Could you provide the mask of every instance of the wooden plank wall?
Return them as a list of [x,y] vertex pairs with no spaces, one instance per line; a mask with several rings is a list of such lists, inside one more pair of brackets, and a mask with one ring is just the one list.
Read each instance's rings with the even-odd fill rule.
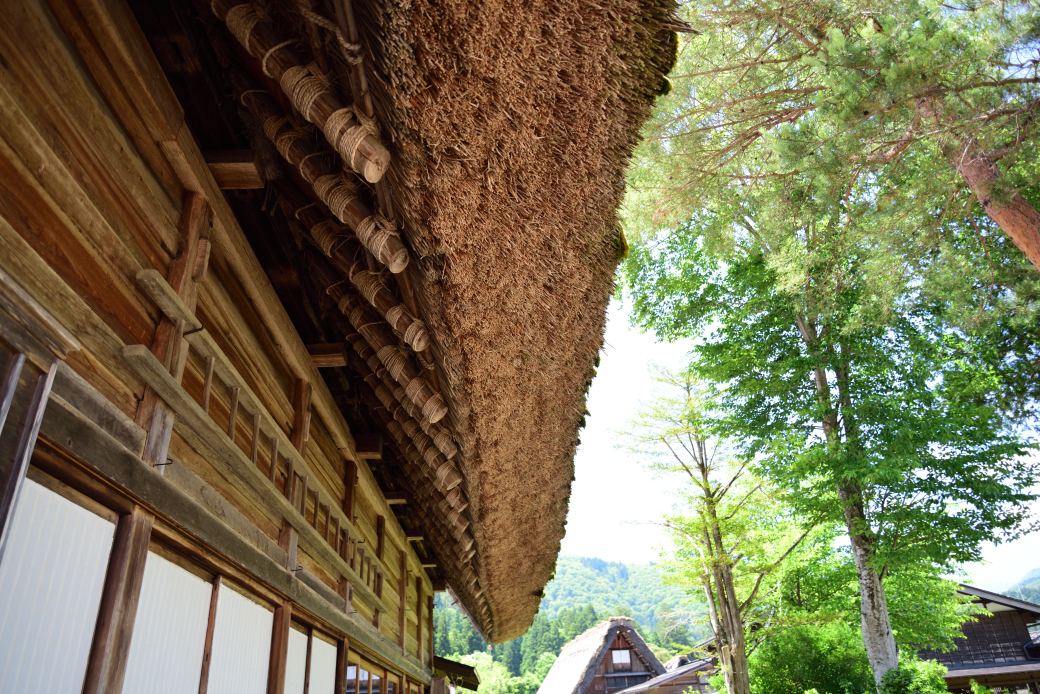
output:
[[[213,241],[208,271],[199,286],[196,316],[287,435],[294,421],[293,395],[298,379],[312,384],[312,418],[304,458],[329,499],[342,505],[348,461],[356,458],[359,478],[354,514],[366,566],[356,569],[365,578],[378,545],[377,518],[385,519],[381,594],[387,611],[377,620],[372,606],[355,595],[353,603],[359,618],[377,624],[388,642],[399,643],[399,582],[406,584],[405,651],[424,662],[428,659],[416,640],[416,576],[422,577],[424,597],[433,588],[364,461],[355,456],[352,440],[336,406],[214,182],[183,120],[183,114],[125,3],[120,0],[24,0],[6,7],[0,38],[0,265],[84,344],[67,363],[118,409],[134,420],[146,387],[121,357],[124,345],[150,345],[163,315],[134,279],[140,270],[155,268],[164,276],[182,244],[177,231],[183,200],[193,190],[209,198],[213,221],[202,233]],[[173,432],[169,454],[200,477],[276,543],[283,526],[277,510],[262,505],[236,487],[231,476]],[[341,577],[314,549],[300,545],[297,563],[336,591]],[[198,403],[202,400],[207,363],[193,353],[187,360],[182,385]],[[232,392],[218,382],[210,391],[209,412],[221,429],[229,430]],[[233,428],[236,445],[249,456],[253,422],[239,409]],[[257,463],[263,471],[270,469],[270,443],[261,441]],[[322,529],[324,516],[311,500],[305,515]],[[399,551],[406,551],[406,576],[400,576]],[[285,470],[279,470],[276,486],[285,484]],[[429,618],[421,618],[426,642]]]

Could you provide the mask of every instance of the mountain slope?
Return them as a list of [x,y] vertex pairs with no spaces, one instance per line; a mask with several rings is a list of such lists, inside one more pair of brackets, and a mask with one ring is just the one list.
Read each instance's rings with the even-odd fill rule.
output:
[[1008,596],[1036,604],[1040,604],[1040,566],[1027,573],[1020,581],[1005,592]]
[[679,609],[688,610],[700,602],[699,597],[691,597],[680,587],[663,584],[661,567],[656,565],[624,564],[595,558],[559,556],[555,576],[546,587],[539,613],[553,619],[561,609],[581,607],[591,603],[598,614],[610,616],[617,610],[637,620],[644,629],[653,630],[664,613]]

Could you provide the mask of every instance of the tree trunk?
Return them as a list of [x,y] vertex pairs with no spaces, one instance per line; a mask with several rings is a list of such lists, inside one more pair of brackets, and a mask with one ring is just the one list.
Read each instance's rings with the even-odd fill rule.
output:
[[970,143],[951,158],[951,162],[971,189],[987,214],[1011,239],[1038,271],[1040,271],[1040,212],[1016,191],[1008,200],[998,201],[992,189],[1002,176],[999,165],[983,153],[979,152]]
[[[1000,195],[994,195],[995,184],[1001,179],[1002,173],[996,162],[986,153],[980,150],[974,138],[965,138],[941,146],[943,153],[969,186],[987,214],[1011,239],[1038,271],[1040,271],[1040,213],[1017,192],[1004,201]],[[918,99],[914,104],[919,115],[940,125],[944,124],[943,103],[941,99],[928,97]]]
[[870,564],[873,554],[870,538],[865,534],[866,520],[859,500],[859,490],[849,485],[839,485],[838,492],[842,502],[856,568],[861,598],[861,630],[865,648],[875,681],[879,685],[886,672],[898,665],[899,655],[892,631],[882,579]]

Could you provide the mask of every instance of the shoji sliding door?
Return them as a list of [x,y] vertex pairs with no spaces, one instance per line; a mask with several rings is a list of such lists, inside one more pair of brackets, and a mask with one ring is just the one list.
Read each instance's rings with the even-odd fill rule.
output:
[[238,592],[225,583],[219,590],[207,692],[213,694],[266,694],[273,624],[273,610]]
[[115,530],[115,523],[29,479],[25,480],[12,522],[8,543],[0,569],[0,692],[62,694],[78,694],[82,688]]
[[122,694],[198,694],[213,584],[152,551],[148,553]]

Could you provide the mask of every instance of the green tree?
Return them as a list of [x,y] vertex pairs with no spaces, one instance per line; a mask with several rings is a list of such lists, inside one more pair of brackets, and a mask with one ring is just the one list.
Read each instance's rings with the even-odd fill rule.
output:
[[691,372],[717,385],[728,428],[761,472],[785,488],[799,512],[845,522],[859,581],[861,630],[876,681],[899,662],[884,586],[885,578],[917,564],[946,568],[978,558],[981,541],[1011,537],[1021,530],[1028,488],[1037,481],[1037,467],[1017,460],[1027,449],[1010,422],[991,404],[1001,385],[991,353],[945,324],[941,308],[921,302],[911,288],[877,290],[865,268],[879,255],[843,198],[830,198],[809,179],[794,177],[775,181],[753,193],[738,185],[712,209],[699,211],[672,233],[636,233],[626,269],[637,323],[665,337],[702,337]]
[[863,694],[874,689],[874,683],[866,653],[855,629],[842,622],[823,625],[803,625],[786,630],[767,640],[754,652],[749,662],[751,688],[752,694],[803,694],[810,688],[828,694]]
[[761,597],[770,577],[812,531],[813,521],[802,527],[770,484],[748,472],[750,459],[731,455],[726,441],[717,435],[718,423],[713,419],[709,397],[687,376],[663,372],[657,381],[665,390],[635,419],[626,435],[631,451],[642,458],[647,466],[658,474],[681,477],[686,485],[680,493],[685,512],[665,515],[665,524],[677,546],[672,577],[686,586],[703,591],[728,694],[749,694],[747,634],[760,614]]
[[813,178],[839,196],[855,198],[864,194],[875,202],[876,242],[889,245],[892,232],[916,234],[923,241],[935,223],[934,208],[956,215],[976,204],[1008,235],[1036,267],[1040,269],[1040,218],[1029,192],[1037,184],[1036,112],[1040,105],[1040,78],[1036,71],[1040,15],[1034,2],[951,4],[942,0],[898,0],[880,5],[862,0],[689,0],[684,5],[685,18],[697,32],[685,38],[671,78],[675,86],[663,100],[650,130],[651,154],[644,159],[644,168],[658,166],[664,171],[653,172],[655,209],[661,201],[679,212],[714,203],[718,189],[737,182],[750,188],[794,177]]
[[520,670],[522,674],[533,672],[540,656],[544,654],[557,655],[564,644],[561,638],[556,624],[543,615],[536,615],[531,627],[522,639],[520,650],[521,654]]

